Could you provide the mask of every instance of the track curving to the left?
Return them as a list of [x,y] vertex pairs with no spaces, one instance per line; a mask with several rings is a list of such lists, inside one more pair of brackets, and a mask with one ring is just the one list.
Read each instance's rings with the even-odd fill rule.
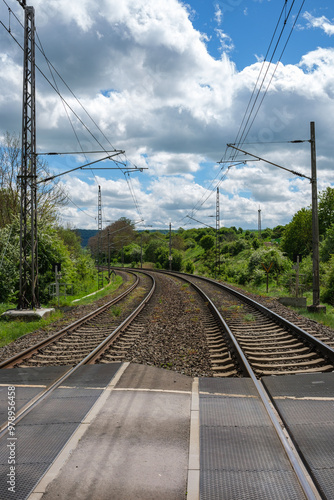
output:
[[126,318],[132,315],[134,310],[142,304],[144,304],[147,297],[154,289],[155,284],[151,277],[142,273],[135,274],[131,273],[133,283],[121,294],[107,303],[47,338],[6,360],[0,363],[0,368],[40,366],[51,366],[60,365],[75,366],[97,349],[100,344],[106,341]]

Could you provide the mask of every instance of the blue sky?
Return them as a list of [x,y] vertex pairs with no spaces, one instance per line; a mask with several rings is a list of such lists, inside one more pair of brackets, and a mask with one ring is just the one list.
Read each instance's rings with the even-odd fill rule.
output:
[[[221,54],[221,46],[217,29],[221,29],[229,38],[234,48],[229,52],[239,71],[256,61],[256,56],[264,56],[268,47],[283,8],[284,2],[280,1],[244,1],[240,0],[224,1],[215,1],[195,0],[188,3],[193,11],[192,20],[194,27],[203,33],[207,33],[209,37],[207,45],[208,50],[213,57],[219,58]],[[305,53],[313,50],[318,46],[327,46],[329,41],[324,31],[320,29],[307,29],[308,22],[302,15],[298,20],[294,33],[290,39],[282,59],[282,63],[297,64]],[[328,1],[324,2],[317,2],[316,9],[314,3],[306,0],[302,13],[309,12],[318,18],[324,16],[330,20],[334,19],[334,5]],[[292,11],[292,15],[287,25],[291,27],[301,6],[302,2],[297,2]],[[287,3],[286,12],[291,8],[291,1]]]
[[[124,216],[156,228],[198,226],[188,215],[209,224],[215,211],[216,187],[220,188],[221,226],[256,227],[259,207],[262,212],[262,227],[272,227],[289,222],[296,211],[310,204],[310,183],[261,162],[251,161],[229,169],[217,163],[221,158],[231,159],[232,150],[226,150],[226,144],[234,142],[257,81],[268,71],[264,87],[267,92],[256,116],[250,116],[251,127],[242,147],[250,152],[308,175],[310,168],[309,144],[290,145],[288,139],[309,139],[310,120],[316,122],[319,191],[334,183],[332,146],[334,106],[334,6],[329,0],[316,2],[306,0],[280,63],[276,66],[291,27],[303,1],[286,1],[286,13],[293,4],[292,13],[271,65],[262,64],[285,0],[201,0],[182,2],[175,0],[85,0],[58,0],[32,0],[27,3],[35,7],[37,32],[48,57],[84,107],[84,111],[56,75],[61,94],[90,132],[68,111],[72,121],[70,125],[61,100],[37,71],[37,142],[39,151],[90,151],[113,146],[126,152],[126,161],[145,170],[131,174],[130,179],[119,171],[76,171],[60,178],[61,187],[68,195],[69,205],[62,209],[62,223],[77,227],[96,227],[98,184],[102,189],[104,221],[115,220]],[[10,26],[8,8],[2,0],[0,6],[0,112],[0,137],[6,130],[20,134],[22,90],[22,53],[5,28]],[[46,157],[50,170],[57,174],[98,157],[97,155]],[[11,13],[11,31],[16,40],[22,41],[22,28]],[[22,9],[16,0],[6,0],[13,13],[22,21]],[[52,80],[46,62],[37,51],[37,65]],[[262,89],[256,105],[260,103],[264,94]],[[107,161],[100,166],[115,165]],[[80,143],[72,132],[73,125]]]

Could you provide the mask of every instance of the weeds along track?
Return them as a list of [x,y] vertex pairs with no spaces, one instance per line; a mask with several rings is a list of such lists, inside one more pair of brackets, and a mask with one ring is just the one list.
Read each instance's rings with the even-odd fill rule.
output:
[[37,366],[76,365],[84,359],[112,334],[139,305],[143,302],[154,287],[152,278],[140,272],[137,276],[132,277],[133,284],[123,293],[111,301],[52,335],[38,344],[33,345],[24,351],[1,363],[0,368],[9,368],[17,366],[24,367]]
[[[258,377],[264,375],[295,374],[334,371],[334,361],[333,338],[319,333],[315,330],[312,335],[301,328],[302,320],[299,321],[299,326],[293,324],[260,304],[230,288],[213,281],[187,276],[190,281],[197,284],[211,299],[224,318],[226,324],[242,350],[255,373]],[[316,338],[318,334],[320,338]]]

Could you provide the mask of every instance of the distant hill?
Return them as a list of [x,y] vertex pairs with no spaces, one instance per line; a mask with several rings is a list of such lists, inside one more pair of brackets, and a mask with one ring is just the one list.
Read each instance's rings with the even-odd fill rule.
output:
[[76,229],[75,231],[80,235],[81,239],[81,245],[82,247],[86,247],[88,243],[88,240],[93,236],[95,236],[98,231],[97,230],[83,229]]

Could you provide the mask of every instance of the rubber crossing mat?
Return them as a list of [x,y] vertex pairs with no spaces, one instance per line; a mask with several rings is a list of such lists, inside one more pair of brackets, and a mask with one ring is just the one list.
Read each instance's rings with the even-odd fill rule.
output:
[[334,373],[309,374],[294,376],[270,377],[264,377],[263,382],[282,417],[284,422],[298,449],[303,456],[305,462],[324,499],[334,499]]
[[[120,362],[106,365],[83,366],[69,378],[39,405],[26,415],[15,427],[14,436],[7,434],[0,440],[0,500],[8,499],[23,500],[27,498],[35,486],[51,465],[66,443],[120,367]],[[35,377],[37,369],[31,368],[36,371],[25,378],[27,385],[37,384],[44,380],[52,381],[52,376],[59,375],[62,371],[52,370],[43,367],[39,372],[41,376],[38,382]],[[8,377],[7,398],[13,391],[16,397],[16,391],[9,390],[18,382],[22,384],[21,374],[13,372],[13,378]],[[43,379],[43,370],[45,370],[45,376]],[[13,370],[5,370],[9,373]],[[10,404],[13,400],[8,399]]]
[[221,379],[199,378],[200,439],[200,500],[280,500],[284,499],[295,500],[305,499],[304,495],[262,403],[258,397],[253,382],[249,379]]

